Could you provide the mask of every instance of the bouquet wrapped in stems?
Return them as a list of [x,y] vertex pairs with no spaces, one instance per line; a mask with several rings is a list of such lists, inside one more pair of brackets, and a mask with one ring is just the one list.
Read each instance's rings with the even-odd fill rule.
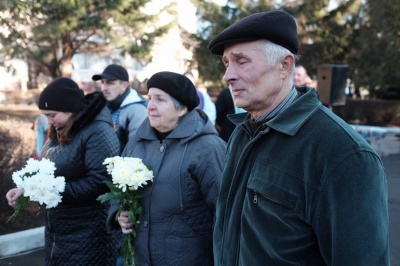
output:
[[121,212],[128,211],[128,218],[133,224],[133,229],[131,234],[124,234],[121,251],[124,258],[124,265],[135,265],[134,258],[134,254],[135,248],[132,244],[132,240],[136,235],[136,227],[140,224],[140,220],[143,213],[143,208],[140,203],[140,189],[153,181],[153,172],[146,167],[140,158],[126,157],[121,157],[118,156],[105,159],[104,163],[107,167],[107,171],[112,177],[112,182],[106,180],[105,182],[110,189],[110,192],[103,194],[97,198],[103,203],[111,201],[120,205],[119,209],[116,216],[116,221]]
[[55,177],[54,173],[56,168],[54,163],[47,159],[37,160],[30,158],[23,169],[16,171],[12,174],[12,178],[17,187],[23,189],[24,193],[18,200],[14,208],[14,214],[6,221],[8,222],[14,220],[15,218],[22,209],[26,207],[32,202],[38,202],[41,208],[44,207],[48,209],[56,207],[61,202],[62,198],[61,194],[65,189],[65,177]]

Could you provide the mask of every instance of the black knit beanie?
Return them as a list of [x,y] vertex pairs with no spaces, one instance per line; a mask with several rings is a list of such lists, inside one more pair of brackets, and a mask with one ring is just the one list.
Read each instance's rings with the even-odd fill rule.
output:
[[40,110],[49,110],[65,112],[78,112],[84,109],[84,93],[79,87],[72,79],[64,77],[58,77],[51,82],[42,92],[39,98],[38,106]]
[[195,108],[199,105],[200,101],[195,87],[193,83],[185,76],[177,73],[165,71],[163,72],[159,72],[155,74],[148,80],[147,85],[148,90],[153,87],[161,90],[167,93],[188,108],[189,112]]

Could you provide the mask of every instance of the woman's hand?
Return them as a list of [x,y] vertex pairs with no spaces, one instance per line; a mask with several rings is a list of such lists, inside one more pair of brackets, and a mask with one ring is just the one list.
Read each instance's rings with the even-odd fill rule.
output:
[[6,195],[6,198],[8,202],[9,206],[14,207],[16,204],[20,196],[23,195],[24,191],[23,189],[19,188],[14,188],[10,190],[9,190]]
[[132,233],[133,230],[132,229],[133,224],[129,221],[128,216],[128,211],[123,211],[125,212],[121,212],[119,217],[118,218],[118,222],[121,227],[122,231],[123,234],[127,234]]

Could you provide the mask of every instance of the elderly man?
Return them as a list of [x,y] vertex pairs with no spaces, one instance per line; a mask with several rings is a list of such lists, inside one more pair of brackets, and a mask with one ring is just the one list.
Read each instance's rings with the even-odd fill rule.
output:
[[277,10],[253,14],[225,29],[210,42],[208,48],[214,54],[221,55],[226,69],[224,79],[232,88],[235,104],[249,113],[230,115],[230,120],[237,125],[228,144],[220,194],[217,202],[214,235],[214,265],[389,265],[387,183],[383,165],[379,157],[369,144],[346,123],[321,104],[314,89],[309,87],[293,87],[293,77],[295,62],[299,59],[296,20],[286,12]]

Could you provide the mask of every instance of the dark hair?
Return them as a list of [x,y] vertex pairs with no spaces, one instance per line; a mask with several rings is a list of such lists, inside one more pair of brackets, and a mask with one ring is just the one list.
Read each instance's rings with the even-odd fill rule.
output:
[[76,113],[72,113],[72,115],[69,119],[66,124],[63,128],[58,130],[52,125],[50,126],[47,135],[48,133],[48,138],[51,140],[57,140],[61,144],[69,144],[72,138],[72,133],[71,129],[74,124],[79,113],[80,112],[74,112]]

